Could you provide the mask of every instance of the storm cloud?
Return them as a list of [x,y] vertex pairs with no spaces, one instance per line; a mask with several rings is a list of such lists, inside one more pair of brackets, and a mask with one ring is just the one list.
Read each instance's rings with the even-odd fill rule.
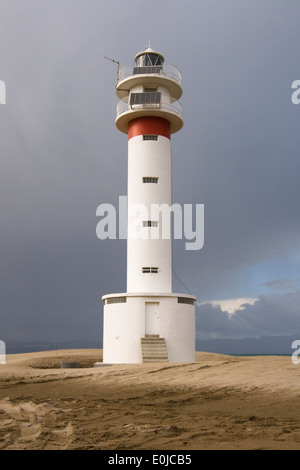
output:
[[222,309],[219,305],[205,304],[197,306],[196,311],[197,339],[224,338],[235,338],[252,337],[292,335],[300,331],[300,318],[299,311],[300,291],[292,293],[287,293],[283,295],[268,295],[262,296],[252,304],[244,303],[243,308],[237,309],[232,315]]
[[300,242],[299,127],[300,107],[292,103],[292,82],[300,78],[298,54],[300,6],[298,0],[233,0],[187,1],[171,0],[147,2],[143,0],[65,0],[39,1],[1,0],[0,79],[6,84],[6,105],[0,105],[0,339],[7,341],[89,339],[102,342],[102,294],[126,291],[126,240],[99,240],[96,235],[96,208],[103,203],[118,205],[119,196],[127,194],[127,139],[114,126],[117,101],[115,94],[116,65],[103,57],[107,56],[131,66],[135,54],[149,44],[163,53],[167,63],[176,65],[182,71],[184,128],[172,137],[172,198],[174,203],[205,204],[204,247],[198,251],[185,251],[185,240],[173,240],[173,291],[195,293],[198,302],[247,297],[260,300],[229,316],[220,308],[206,304],[197,307],[197,335],[239,337],[245,335],[280,334],[299,331],[299,289],[295,283],[293,292],[277,280],[299,281]]

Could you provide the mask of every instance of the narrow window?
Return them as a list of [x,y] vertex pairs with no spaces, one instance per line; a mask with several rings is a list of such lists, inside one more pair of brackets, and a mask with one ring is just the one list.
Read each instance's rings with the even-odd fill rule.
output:
[[143,140],[145,141],[149,141],[149,140],[153,141],[157,141],[158,140],[158,136],[156,135],[143,135]]
[[143,227],[158,227],[158,221],[143,221]]
[[178,297],[178,303],[181,303],[194,305],[195,302],[194,299],[182,297]]
[[157,184],[158,182],[158,177],[143,177],[143,183],[153,183]]
[[144,87],[144,92],[147,93],[147,92],[149,93],[153,93],[157,92],[157,88]]
[[114,297],[106,299],[106,304],[122,303],[126,303],[127,302],[127,298],[125,297]]
[[158,267],[142,267],[142,273],[158,273]]

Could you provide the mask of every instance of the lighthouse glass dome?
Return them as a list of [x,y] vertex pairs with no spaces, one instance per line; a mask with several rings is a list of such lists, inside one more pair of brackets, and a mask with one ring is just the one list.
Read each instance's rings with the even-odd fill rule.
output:
[[136,64],[138,67],[155,66],[159,66],[163,65],[164,59],[162,55],[153,51],[148,50],[137,55],[135,59]]

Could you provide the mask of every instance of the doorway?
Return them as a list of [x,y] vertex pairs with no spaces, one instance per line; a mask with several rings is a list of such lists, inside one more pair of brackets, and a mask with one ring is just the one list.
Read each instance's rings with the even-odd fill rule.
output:
[[159,333],[159,302],[146,302],[145,305],[145,334],[148,335],[158,335]]

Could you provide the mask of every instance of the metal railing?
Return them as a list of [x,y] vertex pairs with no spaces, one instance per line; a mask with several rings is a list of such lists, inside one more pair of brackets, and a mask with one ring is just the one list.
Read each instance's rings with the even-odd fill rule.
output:
[[[172,79],[179,83],[181,86],[181,73],[178,68],[172,65],[168,64],[164,64],[161,68],[159,72],[154,72],[155,67],[142,67],[145,72],[143,73],[159,75],[163,75]],[[136,69],[136,67],[124,66],[120,66],[118,72],[117,83],[129,77],[136,75],[136,73],[134,73],[134,69]]]
[[179,101],[172,103],[167,103],[161,102],[157,104],[150,103],[136,104],[132,105],[128,102],[128,98],[127,98],[120,101],[117,106],[117,119],[121,115],[129,111],[136,111],[154,109],[161,111],[165,111],[169,113],[175,114],[181,118],[182,116],[182,109],[181,105]]

